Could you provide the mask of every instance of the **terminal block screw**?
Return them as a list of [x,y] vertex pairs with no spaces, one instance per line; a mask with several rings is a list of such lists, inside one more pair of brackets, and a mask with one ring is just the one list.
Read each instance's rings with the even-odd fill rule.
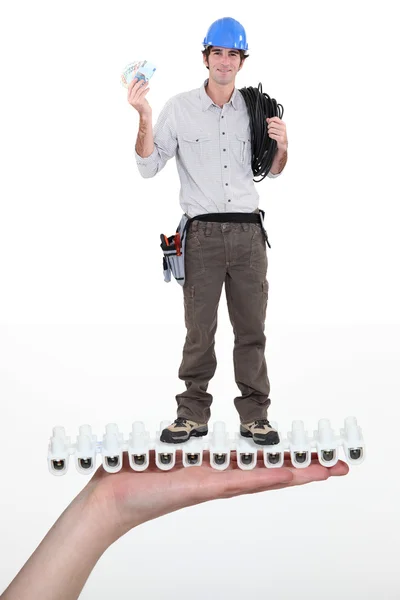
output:
[[322,457],[324,461],[329,462],[333,460],[335,453],[335,451],[333,450],[323,450],[322,453]]
[[253,458],[251,454],[249,453],[244,453],[240,455],[241,462],[245,465],[250,465],[252,462]]
[[162,453],[159,455],[161,463],[165,465],[170,464],[172,460],[172,454],[166,453]]
[[280,458],[280,453],[268,453],[267,455],[267,459],[270,464],[276,464],[279,462]]
[[360,458],[362,454],[362,448],[354,448],[349,450],[350,458],[354,460],[356,460]]
[[302,463],[306,462],[307,458],[307,453],[305,452],[296,452],[295,454],[295,458],[298,463]]
[[226,461],[226,454],[214,454],[214,460],[217,465],[223,465]]
[[187,459],[189,463],[189,464],[193,465],[198,463],[200,458],[199,454],[189,453],[191,454],[187,454]]
[[54,460],[52,461],[53,465],[53,468],[56,470],[63,470],[63,469],[65,465],[65,461],[63,460]]

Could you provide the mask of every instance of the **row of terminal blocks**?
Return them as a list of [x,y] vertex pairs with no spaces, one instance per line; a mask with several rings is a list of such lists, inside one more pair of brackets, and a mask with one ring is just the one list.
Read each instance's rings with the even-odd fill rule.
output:
[[320,419],[312,437],[305,430],[303,421],[293,421],[292,428],[284,439],[276,423],[270,423],[279,433],[281,443],[274,445],[258,445],[250,438],[246,438],[237,433],[232,437],[228,433],[224,422],[215,422],[212,431],[202,438],[191,437],[187,442],[179,444],[164,443],[159,440],[160,432],[169,425],[170,421],[163,421],[155,438],[151,438],[143,423],[139,421],[133,423],[127,442],[115,423],[107,424],[102,440],[98,442],[89,425],[81,425],[75,444],[71,442],[71,438],[67,436],[64,427],[54,426],[48,449],[48,464],[50,472],[57,476],[64,475],[68,471],[70,455],[75,455],[75,467],[80,474],[91,474],[96,467],[97,454],[101,455],[103,468],[110,473],[117,473],[123,467],[123,453],[128,452],[130,468],[135,471],[145,471],[150,463],[150,451],[154,449],[156,466],[161,470],[169,470],[175,466],[177,449],[182,451],[182,462],[184,467],[199,466],[203,463],[203,451],[209,451],[209,464],[213,469],[224,470],[229,466],[232,451],[236,452],[238,467],[244,470],[253,469],[257,463],[257,451],[262,451],[265,468],[278,468],[284,465],[285,454],[289,453],[291,462],[295,468],[305,468],[311,464],[312,452],[316,451],[320,464],[329,467],[335,465],[339,459],[339,449],[343,448],[346,462],[353,465],[360,464],[365,458],[365,445],[361,430],[355,417],[347,417],[344,422],[344,428],[340,430],[340,435],[336,435],[328,419]]

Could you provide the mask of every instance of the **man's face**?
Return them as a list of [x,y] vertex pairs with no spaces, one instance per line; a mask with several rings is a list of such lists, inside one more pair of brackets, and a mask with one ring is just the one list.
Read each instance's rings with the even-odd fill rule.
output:
[[238,50],[216,47],[212,47],[208,59],[204,56],[203,58],[204,62],[209,68],[210,78],[220,85],[226,85],[234,82],[237,72],[241,69],[242,65],[240,63],[240,55]]

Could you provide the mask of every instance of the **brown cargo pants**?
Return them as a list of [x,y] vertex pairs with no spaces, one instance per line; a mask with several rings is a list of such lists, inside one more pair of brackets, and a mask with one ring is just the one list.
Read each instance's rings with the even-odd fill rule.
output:
[[210,408],[213,398],[207,391],[208,385],[216,370],[217,362],[214,347],[215,335],[217,327],[217,311],[224,282],[229,315],[234,334],[234,346],[233,353],[235,380],[241,394],[233,400],[242,423],[267,417],[270,387],[265,356],[266,338],[264,332],[268,295],[266,243],[260,223],[228,223],[194,221],[190,224],[185,247],[185,282],[183,287],[185,318],[187,333],[178,377],[186,383],[186,391],[176,396],[178,416],[200,423],[208,423],[211,413]]

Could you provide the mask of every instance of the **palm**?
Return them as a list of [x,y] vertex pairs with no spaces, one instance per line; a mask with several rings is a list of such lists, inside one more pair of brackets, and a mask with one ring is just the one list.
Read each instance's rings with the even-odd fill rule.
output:
[[208,453],[204,452],[203,465],[198,467],[183,467],[181,451],[177,452],[175,465],[171,470],[162,471],[154,465],[154,450],[150,454],[150,465],[144,472],[135,472],[130,468],[127,453],[124,454],[123,468],[116,474],[109,474],[101,466],[90,481],[99,509],[106,505],[108,509],[112,506],[121,525],[126,531],[139,524],[185,507],[216,499],[227,498],[244,494],[249,494],[325,480],[329,477],[346,475],[349,469],[346,463],[339,461],[334,467],[328,468],[322,466],[314,455],[310,466],[303,469],[294,468],[287,457],[283,468],[269,469],[264,467],[262,452],[258,452],[257,465],[253,470],[244,471],[238,467],[235,453],[233,453],[230,466],[225,471],[219,471],[210,467]]

